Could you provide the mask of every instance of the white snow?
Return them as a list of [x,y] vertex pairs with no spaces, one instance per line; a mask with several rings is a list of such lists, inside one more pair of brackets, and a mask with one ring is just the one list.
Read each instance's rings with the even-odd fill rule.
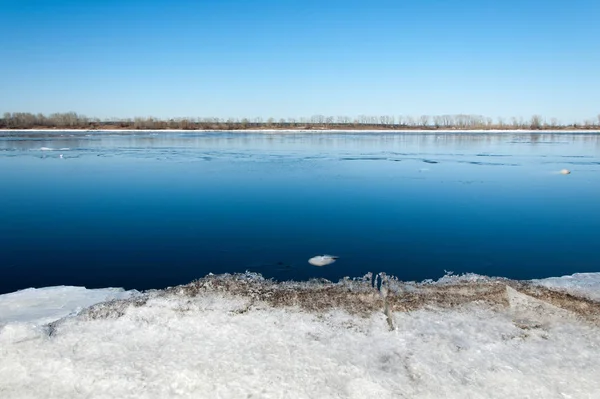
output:
[[0,295],[0,325],[13,322],[30,323],[38,325],[46,324],[70,315],[75,314],[81,310],[98,303],[116,299],[126,299],[136,294],[138,291],[125,291],[121,288],[87,289],[83,287],[59,286],[57,287],[31,288],[7,294]]
[[334,263],[338,258],[337,256],[327,255],[318,255],[309,259],[308,262],[312,265],[320,267],[328,265]]
[[565,291],[575,295],[583,296],[593,300],[600,301],[600,273],[574,273],[576,274],[566,276],[546,278],[547,279],[531,280],[534,284],[553,289]]
[[[506,296],[509,306],[501,308],[479,303],[469,303],[447,309],[428,307],[410,312],[391,313],[395,330],[390,331],[385,314],[379,311],[366,315],[352,315],[340,309],[310,311],[295,307],[274,307],[249,296],[234,296],[218,290],[192,297],[181,294],[156,292],[138,295],[148,302],[115,302],[97,305],[98,312],[84,312],[53,324],[52,330],[21,321],[42,320],[42,303],[59,304],[62,299],[76,308],[88,299],[96,303],[101,291],[68,287],[28,290],[0,296],[0,315],[5,321],[0,327],[0,395],[1,399],[24,398],[376,398],[595,398],[600,389],[600,335],[597,325],[566,311],[506,287]],[[567,278],[541,280],[535,283],[558,281],[561,289],[582,289],[577,283],[589,288],[599,276],[575,275]],[[114,294],[131,295],[124,292],[105,291],[107,298]],[[472,275],[466,280],[473,284],[481,282]],[[452,284],[452,279],[447,278],[439,284]],[[35,311],[32,317],[27,316],[29,306]],[[66,300],[70,294],[79,299]]]

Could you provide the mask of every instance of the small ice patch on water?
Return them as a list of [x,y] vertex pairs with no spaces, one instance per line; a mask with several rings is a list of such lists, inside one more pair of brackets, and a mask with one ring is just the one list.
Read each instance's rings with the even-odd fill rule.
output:
[[470,161],[458,161],[458,163],[465,163],[473,165],[490,166],[519,166],[519,164],[509,163],[502,163],[490,162]]
[[338,258],[337,256],[327,255],[319,255],[311,258],[307,261],[312,265],[321,267],[334,263]]

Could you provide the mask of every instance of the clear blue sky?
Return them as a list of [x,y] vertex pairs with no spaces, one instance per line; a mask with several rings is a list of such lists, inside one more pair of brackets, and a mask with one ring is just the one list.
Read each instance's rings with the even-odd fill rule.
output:
[[161,1],[113,0],[65,1],[0,0],[0,112],[53,112],[74,111],[91,116],[108,117],[156,116],[277,117],[323,115],[406,115],[467,113],[498,117],[541,115],[558,118],[563,122],[593,118],[600,113],[600,0],[472,0],[454,1],[432,0],[304,0],[231,0]]

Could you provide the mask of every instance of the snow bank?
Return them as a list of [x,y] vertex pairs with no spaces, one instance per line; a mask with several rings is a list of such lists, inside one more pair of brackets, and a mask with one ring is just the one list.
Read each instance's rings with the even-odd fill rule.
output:
[[263,398],[464,398],[592,398],[600,389],[600,342],[599,325],[600,303],[565,295],[531,283],[489,278],[447,278],[441,283],[404,283],[380,276],[381,290],[374,289],[372,276],[357,280],[346,279],[336,284],[315,281],[304,283],[275,283],[250,274],[230,276],[210,276],[190,284],[95,305],[73,317],[62,319],[45,328],[10,322],[0,329],[0,396],[4,398],[160,398],[167,397],[200,398],[258,397]]
[[135,295],[138,291],[125,291],[119,288],[93,289],[88,289],[81,287],[60,286],[58,287],[49,287],[36,289],[32,288],[23,290],[8,294],[0,295],[0,325],[13,322],[31,323],[38,325],[46,324],[76,313],[95,304],[115,299],[126,299]]
[[600,273],[577,273],[575,274],[566,276],[549,278],[537,280],[531,280],[534,284],[553,289],[561,290],[574,295],[584,296],[593,300],[600,301]]

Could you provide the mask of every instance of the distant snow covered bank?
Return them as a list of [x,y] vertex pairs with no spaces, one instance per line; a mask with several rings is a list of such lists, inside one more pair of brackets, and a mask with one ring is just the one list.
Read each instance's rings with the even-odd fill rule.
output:
[[[600,272],[560,278],[522,282],[473,275],[445,277],[437,282],[405,283],[380,275],[338,282],[275,283],[254,274],[210,276],[187,285],[145,293],[63,287],[24,291],[0,296],[0,396],[4,398],[152,398],[175,397],[195,398],[280,397],[307,398],[517,398],[592,398],[600,389],[600,302],[594,300],[600,289]],[[99,302],[77,313],[77,309]]]

